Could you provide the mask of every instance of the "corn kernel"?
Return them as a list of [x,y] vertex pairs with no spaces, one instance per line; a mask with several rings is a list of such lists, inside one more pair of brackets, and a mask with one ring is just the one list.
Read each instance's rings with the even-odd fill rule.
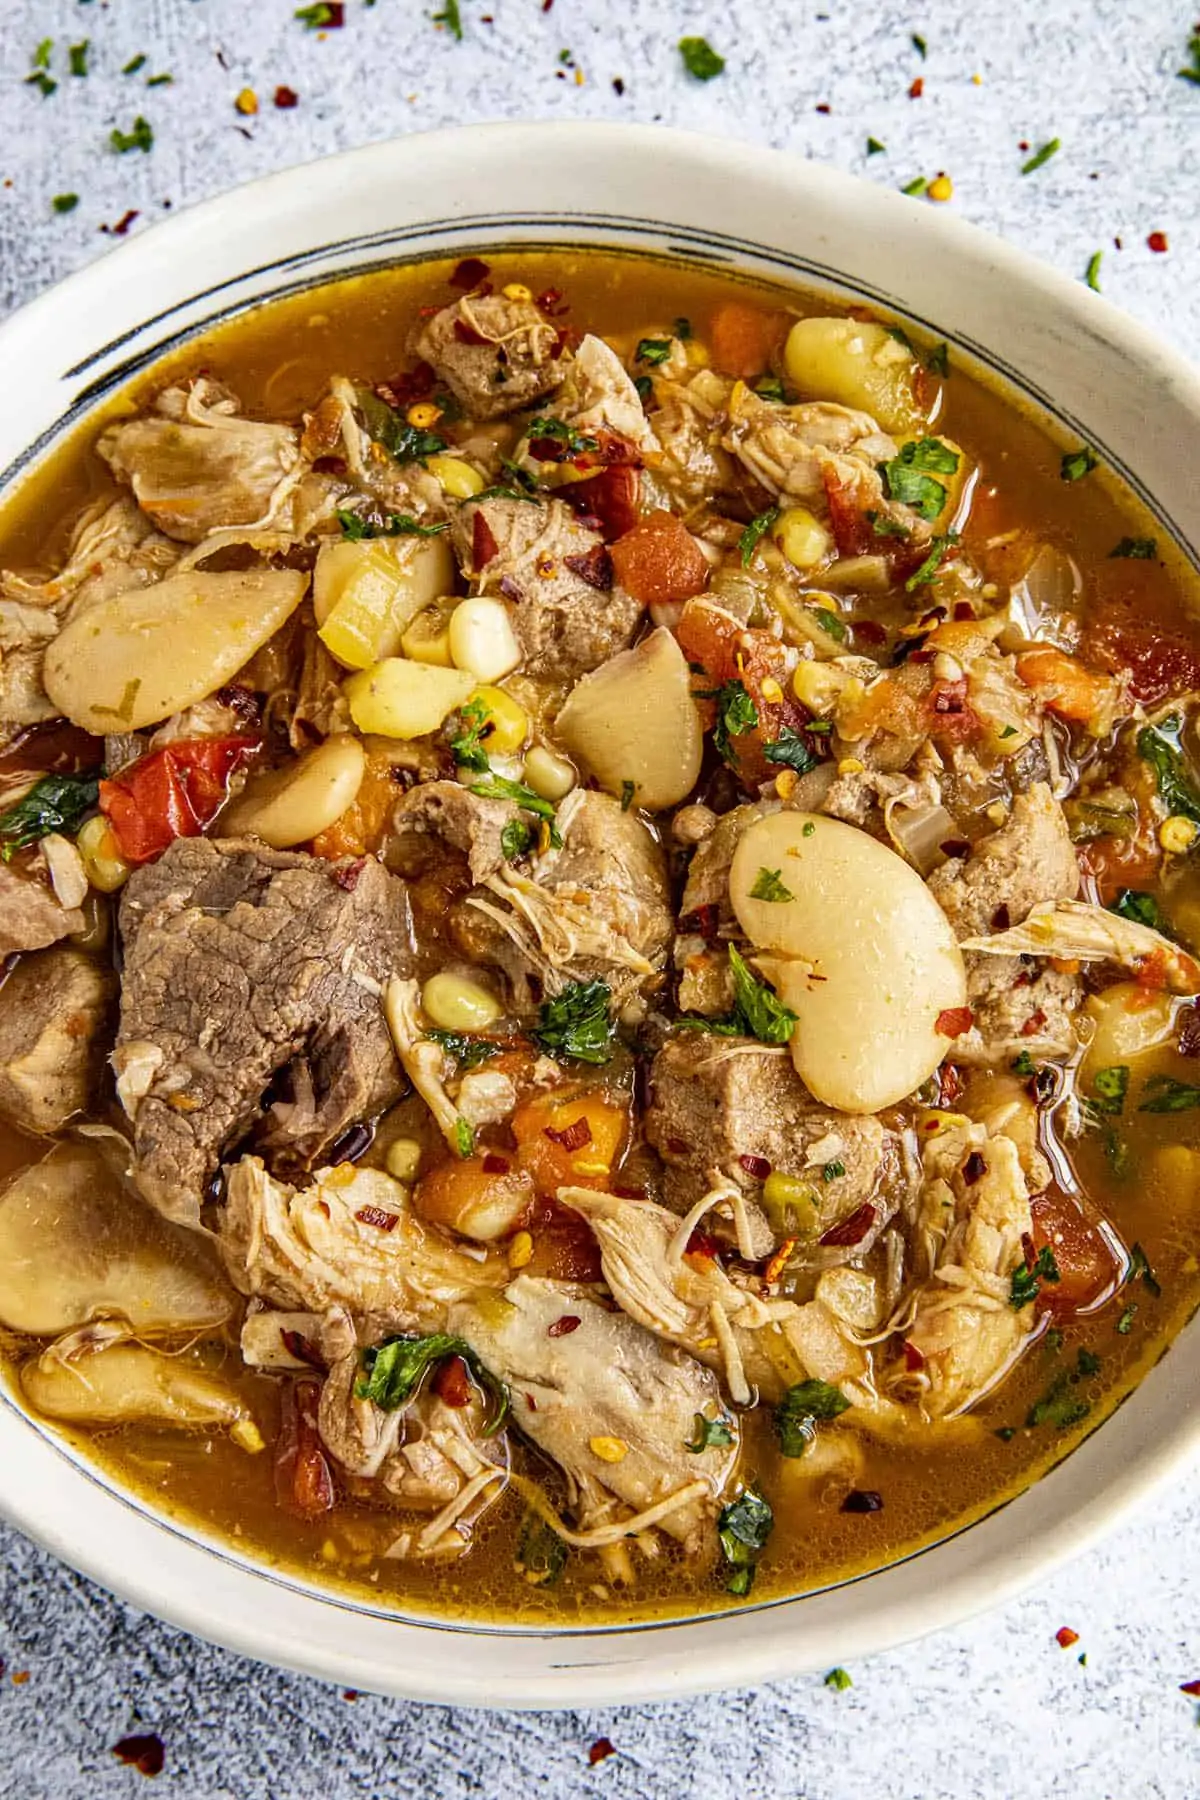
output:
[[411,660],[435,666],[452,667],[449,639],[449,620],[457,601],[448,598],[435,604],[417,615],[401,635],[401,648],[405,656]]
[[791,565],[802,570],[812,569],[826,560],[835,548],[829,531],[808,508],[792,507],[782,512],[771,529],[771,538]]
[[865,766],[858,758],[848,757],[840,760],[837,766],[838,774],[843,775],[857,774],[864,771]]
[[798,777],[796,771],[789,769],[783,769],[775,778],[775,787],[778,797],[783,801],[789,800],[797,785]]
[[471,696],[468,705],[481,704],[486,711],[486,722],[483,731],[484,748],[490,753],[509,756],[520,750],[528,737],[530,721],[525,710],[510,694],[498,686],[485,684],[478,687]]
[[1002,801],[997,800],[989,805],[985,810],[989,821],[998,828],[1003,826],[1006,822],[1008,817],[1008,809]]
[[628,1452],[628,1444],[620,1438],[609,1436],[595,1436],[589,1439],[589,1449],[601,1460],[607,1463],[614,1464],[622,1460]]
[[1160,843],[1165,850],[1174,854],[1184,854],[1193,846],[1198,834],[1198,827],[1192,820],[1182,815],[1173,815],[1165,820],[1160,826],[1158,835]]
[[482,492],[487,484],[482,474],[462,458],[447,454],[437,453],[426,459],[426,466],[439,482],[446,493],[456,499],[468,499]]
[[953,196],[953,184],[951,178],[942,171],[930,182],[927,190],[928,198],[932,201],[939,203],[945,203],[951,200]]
[[761,690],[762,698],[771,703],[779,703],[784,699],[783,691],[778,681],[773,677],[768,676],[761,682]]
[[442,416],[442,409],[433,402],[418,402],[407,408],[406,419],[409,424],[420,430],[430,430]]
[[504,297],[514,302],[530,302],[533,297],[530,288],[525,284],[513,282],[503,286],[502,293]]
[[76,846],[89,881],[99,892],[112,893],[122,886],[130,874],[130,866],[122,856],[119,845],[108,821],[101,813],[83,824],[77,835]]
[[326,1539],[320,1549],[320,1555],[325,1562],[333,1563],[339,1560],[339,1550],[333,1539]]
[[242,89],[238,94],[234,103],[237,111],[244,116],[251,116],[257,114],[259,107],[257,96],[254,90],[248,87]]
[[413,1139],[401,1138],[394,1141],[389,1147],[386,1154],[386,1165],[388,1173],[400,1182],[409,1183],[415,1180],[419,1172],[422,1155],[421,1143]]
[[240,1448],[249,1454],[259,1454],[265,1447],[265,1441],[259,1428],[252,1418],[243,1418],[236,1421],[230,1430],[230,1438]]
[[570,793],[578,779],[576,771],[571,763],[542,745],[534,745],[527,754],[524,763],[524,781],[539,797],[556,803]]
[[708,366],[710,361],[709,354],[705,346],[695,339],[685,340],[684,347],[685,355],[689,366],[693,368],[704,368]]
[[532,1260],[534,1248],[532,1235],[527,1231],[523,1230],[515,1234],[509,1246],[507,1260],[511,1269],[522,1269]]
[[324,1185],[335,1189],[346,1187],[353,1184],[357,1174],[357,1169],[353,1162],[347,1161],[330,1169],[322,1175],[322,1181]]

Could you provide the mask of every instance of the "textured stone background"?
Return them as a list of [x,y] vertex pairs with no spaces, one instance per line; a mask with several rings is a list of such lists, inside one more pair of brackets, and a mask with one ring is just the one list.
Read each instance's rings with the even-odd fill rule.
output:
[[[653,120],[766,142],[895,184],[948,170],[958,210],[1080,277],[1093,250],[1104,249],[1103,291],[1189,351],[1200,348],[1200,90],[1175,78],[1196,13],[1191,0],[866,0],[553,0],[463,0],[464,42],[454,43],[428,19],[440,0],[347,0],[345,28],[318,38],[293,20],[293,0],[0,0],[0,309],[10,309],[110,245],[102,230],[137,208],[130,230],[265,171],[376,138],[468,119],[543,117]],[[1022,1602],[912,1648],[853,1668],[854,1689],[835,1694],[816,1678],[689,1703],[584,1715],[472,1716],[341,1693],[207,1648],[113,1600],[9,1532],[0,1532],[0,1795],[5,1800],[96,1800],[142,1792],[143,1776],[116,1763],[109,1747],[130,1730],[160,1731],[168,1757],[152,1791],[179,1800],[459,1800],[463,1795],[804,1796],[808,1800],[1028,1800],[1032,1796],[1180,1800],[1200,1793],[1200,1730],[1177,1684],[1200,1675],[1200,1504],[1183,1493]],[[705,88],[683,75],[674,43],[700,31],[729,59],[726,75]],[[112,154],[107,133],[142,112],[155,129],[153,153]],[[36,44],[54,38],[52,96],[21,86]],[[1020,139],[1036,146],[1057,135],[1064,147],[1044,169],[1022,178]],[[89,79],[66,75],[66,44],[91,38]],[[603,1733],[620,1754],[590,1771],[586,1748]],[[245,85],[259,93],[258,117],[238,117],[232,102]],[[54,216],[50,197],[73,190],[81,200],[71,215]],[[270,103],[281,82],[300,95],[292,111]],[[1065,1623],[1082,1635],[1065,1654],[1052,1636]],[[868,132],[887,144],[887,155],[865,158]],[[138,51],[149,59],[138,76],[119,72]],[[1151,254],[1146,238],[1165,231],[1170,252]],[[146,90],[146,76],[170,71],[173,85]],[[927,61],[912,48],[910,32],[927,38]]]

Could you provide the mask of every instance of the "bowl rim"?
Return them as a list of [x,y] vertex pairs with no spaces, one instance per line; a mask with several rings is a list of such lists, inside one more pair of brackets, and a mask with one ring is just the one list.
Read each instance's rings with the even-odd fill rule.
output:
[[[1101,1429],[1031,1488],[940,1544],[815,1595],[693,1620],[647,1621],[585,1633],[536,1628],[510,1632],[410,1617],[387,1621],[398,1648],[384,1655],[377,1630],[330,1634],[328,1614],[344,1608],[337,1593],[288,1582],[284,1602],[269,1567],[221,1556],[221,1541],[144,1507],[0,1393],[0,1512],[61,1558],[143,1608],[234,1650],[357,1687],[470,1705],[567,1706],[643,1700],[763,1680],[892,1646],[1010,1597],[1089,1545],[1200,1457],[1200,1406],[1182,1384],[1182,1357],[1172,1356],[1142,1382],[1160,1382],[1169,1396],[1166,1431],[1133,1433],[1141,1452],[1090,1486]],[[786,190],[796,206],[843,207],[874,227],[973,267],[984,263],[1082,337],[1125,360],[1141,381],[1159,384],[1194,431],[1200,428],[1200,372],[1111,303],[977,227],[836,170],[727,138],[714,140],[660,126],[545,122],[472,125],[407,136],[326,157],[257,179],[175,214],[60,282],[0,324],[0,361],[40,358],[66,318],[89,321],[109,312],[136,320],[127,331],[61,373],[54,391],[84,413],[96,400],[95,382],[78,392],[78,378],[107,355],[124,380],[120,349],[148,327],[131,295],[143,276],[152,292],[223,233],[251,255],[258,228],[268,233],[281,207],[293,217],[316,182],[324,199],[422,176],[426,163],[482,161],[516,171],[527,158],[633,166],[653,158],[700,179],[719,165],[766,189]],[[1052,1525],[1031,1523],[1027,1541],[1004,1569],[991,1560],[989,1528],[1001,1513],[1027,1515],[1050,1482],[1065,1494]],[[973,1546],[953,1575],[882,1604],[887,1576],[966,1538]],[[1155,508],[1187,556],[1200,569],[1200,513],[1186,525]],[[498,1636],[507,1648],[500,1668],[487,1668],[466,1646],[495,1646]],[[1034,394],[1062,425],[1071,415],[1035,389]],[[89,1535],[78,1523],[81,1495],[95,1522]],[[883,307],[912,318],[903,299],[880,297]],[[33,446],[61,431],[61,412]],[[580,1657],[581,1639],[609,1647]],[[668,204],[654,223],[672,230]],[[882,1597],[879,1608],[861,1599],[872,1588]],[[952,331],[950,340],[971,349],[970,337]],[[332,241],[314,231],[316,250]]]

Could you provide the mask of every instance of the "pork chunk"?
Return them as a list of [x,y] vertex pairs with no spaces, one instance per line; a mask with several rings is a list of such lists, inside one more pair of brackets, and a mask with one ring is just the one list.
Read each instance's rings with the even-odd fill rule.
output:
[[317,1158],[349,1123],[380,1110],[399,1095],[402,1080],[380,1005],[380,985],[409,959],[407,891],[377,863],[368,860],[352,880],[323,860],[234,840],[180,839],[157,862],[136,871],[124,890],[119,915],[124,954],[120,1026],[114,1059],[120,1096],[134,1124],[135,1176],[144,1195],[167,1216],[194,1226],[208,1185],[225,1154],[259,1124],[267,1087],[276,1086],[267,1140],[284,1165],[304,1166]]
[[954,1042],[953,1060],[960,1063],[999,1064],[1024,1052],[1035,1058],[1060,1058],[1071,1054],[1078,1044],[1072,1021],[1084,997],[1079,975],[1038,964],[1030,965],[1021,958],[968,954],[965,959],[967,966],[967,1000],[974,1017],[971,1031]]
[[439,837],[466,855],[472,880],[480,883],[503,866],[506,860],[501,837],[506,827],[520,818],[519,810],[512,802],[478,797],[460,783],[447,780],[420,783],[401,800],[394,813],[397,830],[413,830]]
[[494,419],[531,406],[558,387],[566,370],[560,356],[561,337],[556,328],[531,301],[512,300],[497,293],[489,296],[465,295],[431,317],[414,340],[413,353],[428,363],[473,419]]
[[0,988],[0,1114],[12,1124],[38,1135],[59,1131],[73,1115],[88,1109],[98,1091],[111,1038],[116,992],[115,976],[95,959],[72,947],[58,946],[21,959]]
[[0,863],[0,957],[22,952],[43,949],[84,928],[83,913],[77,908],[63,908],[49,887],[34,876],[22,873]]
[[927,883],[961,940],[1019,924],[1039,901],[1073,899],[1079,884],[1078,864],[1063,811],[1046,784],[1039,782],[1015,798],[1008,820],[996,831],[980,841],[966,859],[953,858],[931,873]]
[[651,1100],[644,1120],[646,1135],[666,1165],[664,1200],[674,1210],[682,1214],[715,1185],[730,1184],[757,1200],[768,1168],[806,1181],[812,1216],[797,1219],[798,1230],[789,1235],[819,1236],[869,1202],[876,1214],[867,1224],[875,1230],[895,1211],[903,1184],[898,1135],[874,1116],[849,1116],[821,1108],[811,1098],[786,1054],[748,1041],[715,1038],[699,1031],[673,1037],[659,1052],[651,1069]]
[[557,499],[541,502],[500,498],[466,503],[457,510],[451,530],[457,556],[479,592],[494,592],[511,602],[513,622],[528,675],[570,681],[593,669],[630,644],[642,616],[643,607],[615,582],[611,558],[600,535],[581,524],[565,503]]

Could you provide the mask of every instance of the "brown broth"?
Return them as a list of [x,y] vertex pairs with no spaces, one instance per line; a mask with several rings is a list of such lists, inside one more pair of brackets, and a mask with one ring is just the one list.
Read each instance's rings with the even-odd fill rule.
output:
[[[743,1470],[757,1475],[776,1509],[776,1531],[760,1565],[754,1600],[810,1591],[900,1558],[989,1512],[1047,1470],[1111,1411],[1200,1303],[1200,1266],[1192,1249],[1200,1188],[1200,1110],[1162,1117],[1133,1112],[1128,1123],[1129,1167],[1115,1175],[1096,1136],[1077,1140],[1070,1151],[1080,1184],[1129,1246],[1140,1242],[1163,1292],[1137,1281],[1098,1309],[1031,1347],[1010,1377],[962,1422],[887,1445],[864,1436],[866,1463],[859,1483],[883,1495],[882,1511],[853,1515],[824,1500],[800,1461],[783,1461],[763,1410],[746,1418]],[[674,1551],[641,1565],[635,1593],[609,1587],[597,1560],[574,1554],[554,1588],[531,1587],[511,1566],[522,1501],[512,1489],[486,1516],[469,1560],[455,1566],[382,1560],[397,1518],[350,1500],[315,1524],[284,1514],[276,1503],[269,1450],[251,1456],[223,1436],[186,1437],[141,1427],[102,1434],[64,1433],[117,1481],[166,1516],[213,1530],[260,1563],[338,1588],[363,1602],[420,1613],[568,1626],[683,1614],[734,1605],[712,1567],[687,1567]],[[140,376],[93,417],[9,498],[0,524],[0,566],[52,565],[82,504],[112,487],[90,449],[103,422],[143,406],[167,381],[204,371],[233,386],[251,415],[290,417],[316,403],[331,372],[372,383],[404,368],[406,340],[420,305],[446,303],[449,264],[427,263],[347,280],[257,309],[193,342]],[[1000,583],[1019,575],[1035,543],[1069,550],[1089,598],[1128,589],[1180,624],[1194,619],[1200,595],[1181,555],[1164,543],[1154,563],[1113,562],[1110,552],[1120,537],[1152,535],[1153,526],[1109,474],[1071,485],[1060,480],[1061,436],[1014,397],[955,367],[938,427],[960,443],[981,472],[967,543],[977,563]],[[625,349],[685,313],[701,342],[714,307],[730,293],[730,278],[649,259],[577,253],[490,257],[494,278],[563,290],[573,327],[599,331]],[[278,1388],[271,1379],[242,1370],[233,1338],[186,1352],[231,1379],[251,1406],[269,1446],[277,1421]],[[1091,1411],[1067,1430],[1025,1424],[1030,1407],[1061,1371],[1076,1371],[1081,1348],[1100,1358],[1099,1371],[1068,1384]],[[797,313],[832,310],[813,295],[742,281],[740,296]],[[34,1154],[30,1140],[0,1131],[0,1175],[21,1166]],[[1200,876],[1187,876],[1170,898],[1173,918],[1200,907]],[[513,1466],[555,1489],[545,1461],[517,1442]],[[1197,1070],[1171,1050],[1140,1064],[1190,1081]]]

